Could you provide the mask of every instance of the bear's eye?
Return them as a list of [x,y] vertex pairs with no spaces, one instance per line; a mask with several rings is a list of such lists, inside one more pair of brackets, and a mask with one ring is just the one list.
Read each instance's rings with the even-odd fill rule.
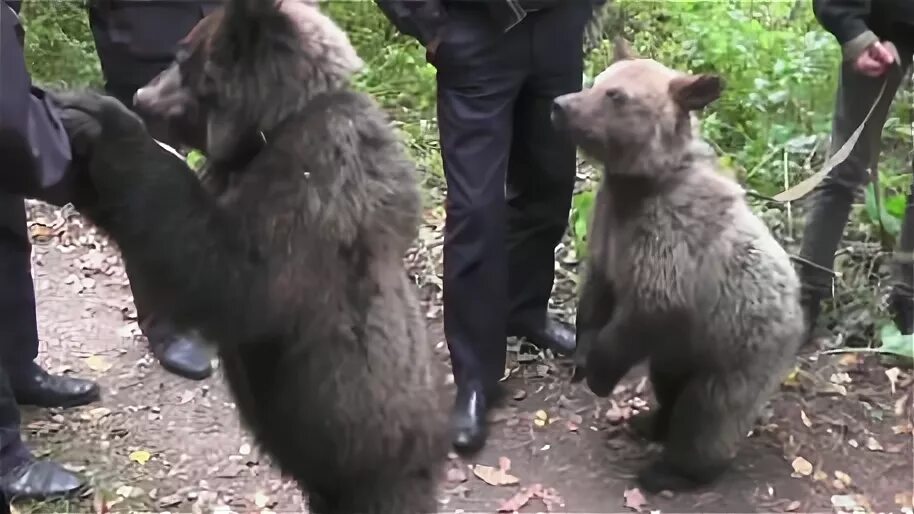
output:
[[621,103],[627,100],[627,96],[624,92],[619,89],[608,89],[605,93],[607,97],[615,103]]

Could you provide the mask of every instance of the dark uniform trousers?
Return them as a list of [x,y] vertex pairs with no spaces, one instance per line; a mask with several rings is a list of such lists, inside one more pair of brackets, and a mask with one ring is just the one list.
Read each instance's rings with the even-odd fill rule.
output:
[[[105,80],[105,91],[132,109],[134,93],[171,64],[178,44],[201,18],[220,5],[221,1],[207,0],[104,0],[89,3],[88,12],[90,25]],[[158,344],[170,339],[176,330],[169,320],[157,315],[147,301],[146,286],[141,279],[128,267],[127,271],[141,328],[151,344]],[[173,141],[164,142],[175,145]]]
[[458,386],[493,387],[504,371],[507,337],[520,327],[543,323],[554,280],[554,251],[566,229],[576,172],[576,147],[552,129],[550,114],[554,97],[581,89],[583,68],[583,29],[592,12],[588,2],[565,2],[556,7],[535,11],[508,31],[493,21],[485,4],[480,2],[449,2],[447,29],[433,59],[437,70],[437,101],[440,141],[447,187],[444,251],[444,329]]
[[[18,12],[19,2],[5,1],[0,7],[0,161],[0,190],[35,196],[58,196],[50,190],[67,190],[68,181],[66,169],[70,158],[68,139],[40,90],[31,87],[22,48],[22,31],[14,12]],[[26,448],[20,443],[19,426],[19,410],[8,377],[27,366],[37,355],[37,333],[34,290],[30,270],[30,247],[27,231],[23,197],[0,191],[0,307],[0,467],[0,474],[6,472],[6,468],[30,457]]]
[[[108,0],[90,3],[89,14],[92,29],[106,81],[106,91],[131,107],[133,93],[170,64],[177,44],[208,11],[218,6],[219,2],[208,1]],[[35,299],[30,263],[31,247],[28,239],[24,198],[0,192],[0,321],[0,360],[8,373],[14,373],[35,359],[38,352],[38,340]],[[131,276],[131,284],[145,333],[151,341],[166,338],[173,329],[166,320],[153,320],[144,301],[143,286]],[[0,376],[0,426],[11,427],[8,433],[0,429],[0,437],[18,437],[18,412],[6,377]],[[20,2],[5,0],[18,13]],[[0,440],[0,451],[5,447]]]

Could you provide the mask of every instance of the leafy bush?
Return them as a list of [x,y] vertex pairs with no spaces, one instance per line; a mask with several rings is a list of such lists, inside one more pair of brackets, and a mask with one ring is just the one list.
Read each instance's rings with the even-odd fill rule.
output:
[[[819,27],[807,2],[698,1],[672,1],[616,0],[610,8],[606,30],[587,57],[585,82],[606,66],[611,54],[611,36],[622,32],[640,52],[676,68],[721,73],[728,83],[724,96],[703,114],[703,133],[719,150],[723,160],[748,187],[769,196],[785,188],[785,177],[792,185],[808,175],[821,162],[830,125],[839,60],[839,48],[833,37]],[[428,181],[430,191],[442,185],[435,116],[435,71],[416,42],[397,33],[373,3],[329,0],[324,3],[329,14],[345,29],[367,66],[357,78],[357,85],[377,98],[391,113]],[[100,85],[102,81],[83,1],[24,1],[23,18],[27,28],[27,58],[36,82],[57,85]],[[901,196],[910,180],[910,175],[898,173],[908,167],[912,95],[899,97],[886,128],[880,167],[884,184],[882,214],[877,214],[870,191],[862,220],[872,224],[881,217],[890,232],[897,231],[903,200]],[[583,253],[591,194],[587,186],[574,203],[572,230]]]

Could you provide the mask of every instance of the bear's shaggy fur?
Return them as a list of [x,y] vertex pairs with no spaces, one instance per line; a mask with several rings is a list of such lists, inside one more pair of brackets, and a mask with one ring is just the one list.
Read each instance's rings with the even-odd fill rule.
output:
[[224,9],[205,17],[183,43],[176,62],[137,95],[138,108],[194,122],[206,144],[208,181],[204,187],[182,161],[155,144],[138,118],[111,98],[88,94],[59,96],[77,155],[86,160],[98,194],[98,202],[81,208],[116,241],[128,266],[150,280],[150,294],[178,325],[196,329],[216,345],[243,420],[283,472],[294,477],[308,495],[312,513],[414,514],[436,511],[436,485],[448,450],[446,416],[437,392],[440,384],[415,290],[401,260],[418,231],[422,206],[416,173],[381,108],[370,98],[349,88],[349,78],[362,64],[345,35],[311,1],[230,0]]
[[726,469],[763,406],[792,363],[802,340],[803,324],[798,280],[787,254],[748,207],[742,188],[718,172],[715,154],[697,135],[692,114],[720,96],[723,81],[712,75],[691,75],[672,70],[653,60],[636,58],[624,41],[618,41],[615,62],[598,77],[592,89],[556,98],[553,120],[585,153],[603,163],[605,170],[591,221],[587,278],[583,285],[577,317],[578,346],[576,380],[585,374],[589,388],[598,396],[607,396],[635,363],[648,358],[652,383],[659,405],[655,411],[636,418],[635,424],[650,437],[665,442],[664,455],[638,475],[641,486],[648,491],[684,489],[711,482]]

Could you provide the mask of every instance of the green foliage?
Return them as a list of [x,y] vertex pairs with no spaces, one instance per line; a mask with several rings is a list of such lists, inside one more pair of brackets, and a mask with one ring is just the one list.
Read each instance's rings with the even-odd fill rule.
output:
[[874,348],[840,348],[821,352],[825,354],[850,353],[873,353],[881,355],[891,365],[901,365],[909,368],[914,366],[914,335],[906,334],[902,334],[893,322],[883,322],[879,330],[879,346]]
[[89,25],[85,2],[69,0],[24,0],[21,12],[22,22],[26,29],[25,49],[28,66],[33,79],[36,83],[52,87],[81,86],[90,85],[99,87],[102,83],[101,71]]
[[575,245],[575,252],[579,259],[585,258],[587,254],[587,245],[588,241],[587,234],[592,213],[594,200],[596,195],[594,190],[585,190],[575,195],[573,199],[571,219],[571,229],[572,235]]

